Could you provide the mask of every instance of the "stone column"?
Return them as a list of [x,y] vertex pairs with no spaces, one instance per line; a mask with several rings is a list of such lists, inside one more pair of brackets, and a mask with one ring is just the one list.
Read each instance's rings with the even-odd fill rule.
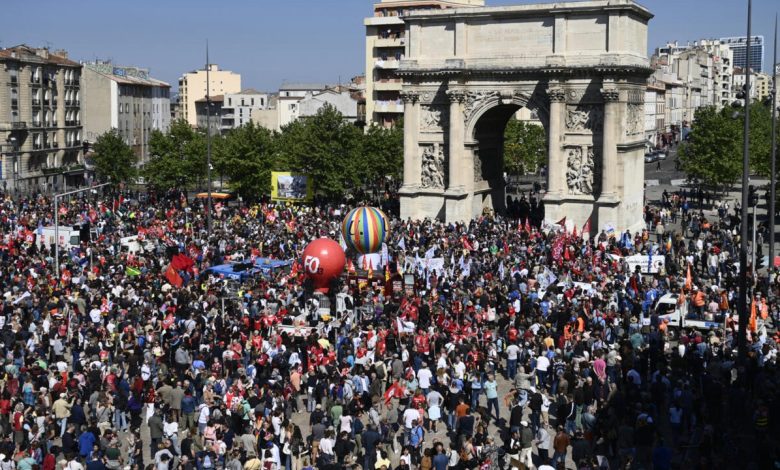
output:
[[403,186],[408,188],[419,187],[421,183],[421,165],[419,159],[419,152],[417,138],[419,111],[419,93],[410,91],[401,91],[400,96],[404,103],[404,169],[403,173],[404,179]]
[[469,177],[473,172],[473,162],[465,161],[464,142],[465,138],[464,133],[463,102],[465,98],[465,92],[462,90],[453,89],[445,91],[450,101],[448,138],[449,152],[448,176],[449,180],[448,185],[448,189],[463,191],[468,190],[466,186],[469,181],[473,181],[473,176]]
[[561,144],[561,140],[564,132],[563,125],[563,118],[565,111],[565,91],[560,87],[558,83],[551,83],[547,91],[548,96],[550,100],[548,152],[548,183],[547,194],[552,197],[560,198],[566,194],[565,180],[566,176],[566,167],[565,156]]
[[603,134],[602,147],[602,185],[600,201],[607,202],[618,202],[618,176],[617,133],[620,131],[618,119],[619,95],[619,90],[614,87],[606,87],[601,90],[602,97],[604,101],[604,114],[602,136]]

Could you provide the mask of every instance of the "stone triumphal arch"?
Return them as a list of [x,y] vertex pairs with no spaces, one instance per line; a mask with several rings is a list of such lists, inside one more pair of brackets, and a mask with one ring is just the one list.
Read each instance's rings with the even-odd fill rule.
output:
[[403,78],[404,124],[404,182],[401,192],[401,216],[417,219],[434,217],[449,221],[468,221],[489,208],[500,211],[505,205],[502,170],[503,132],[508,119],[523,106],[537,115],[547,131],[549,145],[548,186],[544,198],[546,219],[556,221],[565,216],[580,227],[590,216],[593,231],[611,226],[620,231],[642,227],[644,164],[644,99],[646,79],[651,72],[647,57],[647,24],[653,14],[630,0],[597,0],[581,2],[421,11],[406,15],[406,53],[398,72]]

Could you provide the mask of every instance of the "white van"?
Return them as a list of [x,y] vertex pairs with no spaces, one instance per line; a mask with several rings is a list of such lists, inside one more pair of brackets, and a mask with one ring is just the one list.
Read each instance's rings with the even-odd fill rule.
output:
[[[655,307],[655,311],[659,316],[659,321],[668,320],[669,333],[675,337],[679,330],[691,328],[704,331],[722,329],[725,324],[725,319],[718,322],[720,315],[705,314],[703,319],[691,319],[687,318],[687,302],[679,303],[679,294],[669,293],[661,297],[657,302]],[[643,322],[649,324],[649,318],[645,318]]]
[[57,231],[53,225],[48,227],[43,227],[40,234],[36,238],[36,245],[40,248],[46,247],[48,248],[55,244],[55,234],[60,238],[58,243],[61,249],[69,249],[80,245],[80,231],[72,226],[60,226]]
[[120,239],[120,248],[121,252],[125,253],[134,254],[152,251],[154,247],[150,242],[146,242],[139,240],[137,235],[133,236],[124,237]]

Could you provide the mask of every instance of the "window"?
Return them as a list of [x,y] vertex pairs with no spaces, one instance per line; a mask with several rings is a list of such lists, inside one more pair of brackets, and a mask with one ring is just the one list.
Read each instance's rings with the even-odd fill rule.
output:
[[232,106],[232,98],[228,98],[228,106]]
[[252,98],[251,101],[251,106],[254,106],[255,102],[254,104],[254,98]]

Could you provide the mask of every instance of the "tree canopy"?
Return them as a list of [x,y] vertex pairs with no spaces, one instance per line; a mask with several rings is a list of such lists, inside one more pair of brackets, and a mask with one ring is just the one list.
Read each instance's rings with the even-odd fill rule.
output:
[[101,135],[97,138],[93,146],[95,171],[99,179],[115,184],[126,182],[130,182],[136,175],[136,171],[135,167],[136,157],[132,149],[125,142],[117,129],[113,129]]
[[[403,132],[400,126],[388,129],[376,126],[363,130],[350,123],[332,106],[325,105],[316,115],[299,119],[287,125],[279,132],[274,132],[253,123],[232,130],[223,136],[215,136],[212,140],[213,178],[225,177],[229,188],[246,198],[256,198],[271,193],[271,171],[287,171],[308,174],[314,185],[314,192],[318,197],[336,199],[355,188],[368,186],[383,176],[400,177],[403,164]],[[204,131],[191,128],[186,121],[181,120],[173,123],[167,134],[155,130],[150,137],[149,147],[152,157],[143,170],[150,185],[159,189],[175,188],[190,189],[204,186],[206,177],[206,137]]]
[[[679,156],[681,166],[689,178],[709,185],[718,186],[731,185],[738,181],[742,173],[744,109],[726,107],[719,111],[712,107],[705,107],[697,110],[689,140],[680,145]],[[761,103],[755,103],[750,106],[750,161],[751,173],[769,177],[771,157],[771,108]]]
[[504,134],[504,164],[506,172],[511,175],[521,175],[536,172],[538,168],[547,162],[547,146],[546,133],[542,127],[512,118],[507,124]]

